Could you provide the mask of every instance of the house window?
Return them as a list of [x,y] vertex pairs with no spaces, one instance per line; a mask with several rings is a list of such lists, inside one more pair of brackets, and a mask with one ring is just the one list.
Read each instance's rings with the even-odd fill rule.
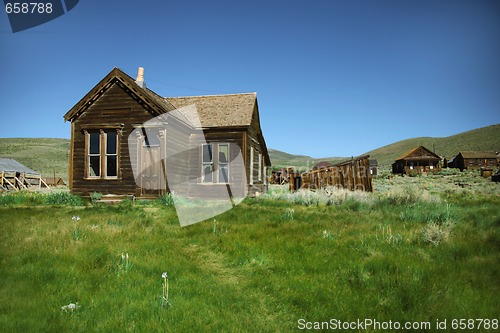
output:
[[143,147],[145,148],[158,147],[160,146],[160,140],[158,130],[154,128],[146,128],[148,129],[143,130],[144,138],[143,143]]
[[477,159],[477,165],[480,165],[478,166],[482,165],[482,160],[481,159]]
[[258,160],[258,180],[261,181],[262,181],[262,155],[259,151]]
[[203,144],[202,147],[202,182],[205,183],[209,183],[213,182],[213,148],[212,144]]
[[471,160],[473,159],[469,160],[469,165],[472,166],[473,166],[473,160]]
[[228,183],[229,181],[229,176],[228,178],[229,172],[229,145],[227,144],[219,144],[218,147],[218,171],[219,169],[218,178],[218,182],[221,183]]
[[215,144],[209,143],[211,144],[202,144],[202,183],[229,183],[229,163],[230,159],[229,157],[230,145],[227,143],[223,143]]
[[87,134],[88,142],[88,178],[100,177],[101,173],[100,172],[101,165],[100,160],[100,132],[91,132]]
[[106,172],[105,177],[117,177],[118,173],[117,174],[118,164],[118,136],[116,131],[105,132],[106,142],[106,153],[105,158]]
[[98,131],[92,131],[86,132],[87,151],[86,172],[86,178],[117,178],[118,174],[118,135],[117,130],[112,130],[106,131],[100,130]]
[[252,145],[250,148],[250,170],[249,175],[250,179],[249,181],[250,185],[253,185],[253,181],[254,159],[254,149]]

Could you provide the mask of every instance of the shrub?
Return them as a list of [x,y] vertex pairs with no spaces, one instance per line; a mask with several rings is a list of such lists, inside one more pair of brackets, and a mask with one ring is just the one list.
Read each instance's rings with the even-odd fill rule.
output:
[[78,206],[82,205],[82,201],[81,197],[72,194],[68,192],[55,192],[57,193],[52,193],[45,195],[44,202],[45,204],[52,205],[61,205]]
[[449,237],[451,228],[451,223],[440,224],[435,222],[429,222],[425,228],[423,228],[421,233],[423,241],[436,246],[443,242],[447,241]]
[[96,192],[94,190],[94,192],[90,194],[91,203],[94,205],[98,203],[97,202],[102,198],[102,193]]
[[165,206],[174,206],[174,199],[172,194],[170,193],[166,193],[158,198],[157,200],[160,205]]

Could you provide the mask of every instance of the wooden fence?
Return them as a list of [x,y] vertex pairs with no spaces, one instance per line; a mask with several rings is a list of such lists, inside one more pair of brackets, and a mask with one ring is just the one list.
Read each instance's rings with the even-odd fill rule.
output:
[[13,190],[17,191],[25,189],[25,190],[32,189],[39,189],[43,186],[50,188],[42,178],[40,175],[34,175],[16,172],[6,172],[2,171],[0,174],[0,187],[7,190]]
[[332,186],[352,190],[373,191],[370,168],[369,155],[366,155],[343,162],[330,167],[326,167],[299,174],[289,168],[289,177],[290,191],[294,191],[302,188],[314,190],[324,188],[328,186]]

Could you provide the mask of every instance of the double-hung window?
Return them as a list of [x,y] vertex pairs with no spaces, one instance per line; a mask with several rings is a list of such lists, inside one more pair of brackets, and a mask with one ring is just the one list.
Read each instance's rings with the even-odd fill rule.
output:
[[201,164],[202,172],[202,183],[229,183],[229,155],[230,147],[228,143],[221,143],[217,144],[210,143],[202,145],[202,166]]
[[203,144],[202,147],[202,182],[205,183],[212,183],[213,181],[213,163],[213,148],[212,144]]
[[85,174],[85,178],[108,179],[118,178],[118,133],[116,129],[110,130],[96,130],[86,131],[86,146],[87,154]]

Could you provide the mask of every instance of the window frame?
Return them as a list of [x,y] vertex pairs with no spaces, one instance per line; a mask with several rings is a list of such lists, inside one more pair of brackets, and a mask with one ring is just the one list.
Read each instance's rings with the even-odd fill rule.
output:
[[[201,164],[201,184],[230,184],[230,159],[231,144],[228,142],[210,142],[201,144],[201,152],[200,156]],[[223,162],[220,158],[220,152],[222,146],[227,146],[227,161]],[[221,166],[226,168],[227,172],[226,176],[228,181],[221,181]],[[211,147],[211,159],[205,159],[205,147],[207,146]],[[205,167],[211,167],[211,172],[212,178],[208,180],[204,177],[206,176],[205,171]]]
[[[229,143],[218,143],[217,146],[217,169],[216,167],[217,173],[217,183],[222,184],[226,184],[230,183],[229,181],[230,169],[229,171],[230,151],[230,147]],[[226,146],[227,148],[227,152],[226,161],[221,163],[220,159],[221,155],[220,157],[221,146]],[[221,181],[220,176],[221,176],[220,171],[221,173],[221,165],[226,168],[226,181]]]
[[[120,129],[115,128],[111,129],[84,129],[85,139],[85,154],[86,152],[84,175],[84,179],[93,180],[110,180],[119,179],[120,175]],[[116,161],[116,175],[112,176],[108,176],[108,158],[115,157]],[[99,175],[91,175],[91,157],[99,157]],[[114,152],[108,152],[108,133],[114,133],[116,138],[115,148]],[[91,138],[92,134],[97,134],[99,151],[98,153],[91,153]]]
[[[214,158],[213,160],[214,153],[213,144],[211,143],[205,143],[201,145],[201,183],[205,184],[209,184],[214,183],[213,175],[214,171]],[[212,174],[210,182],[205,179],[206,173],[205,175],[205,170],[206,166],[210,166],[211,170],[210,174]],[[211,156],[210,157],[208,162],[205,161],[205,151],[204,146],[210,147],[209,151]]]

